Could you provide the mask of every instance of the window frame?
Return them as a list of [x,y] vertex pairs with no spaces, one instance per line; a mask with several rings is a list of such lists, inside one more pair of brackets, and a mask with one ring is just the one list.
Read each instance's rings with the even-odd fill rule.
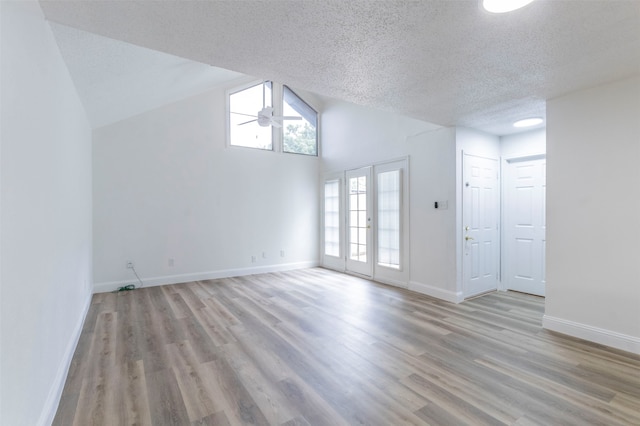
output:
[[[271,149],[267,149],[263,148],[232,144],[231,141],[231,104],[230,99],[232,95],[265,83],[271,80],[261,80],[251,79],[251,80],[232,87],[225,91],[226,113],[226,146],[235,149],[251,149],[266,152],[276,152],[276,133],[273,126],[271,126]],[[271,81],[271,106],[275,108],[274,103],[275,95],[274,88],[275,82]],[[256,113],[260,110],[258,109]]]
[[319,133],[320,123],[320,115],[317,109],[306,100],[302,97],[293,89],[285,84],[282,84],[281,89],[281,108],[280,112],[284,115],[283,111],[285,102],[285,90],[288,90],[290,92],[305,105],[314,112],[316,117],[315,134],[315,154],[308,154],[299,152],[287,151],[285,150],[284,139],[284,124],[281,130],[281,149],[283,153],[319,157],[319,150],[320,142],[319,144],[320,137]]
[[230,99],[231,95],[242,91],[263,83],[267,81],[271,81],[271,104],[274,109],[274,115],[282,115],[284,103],[284,89],[285,85],[271,80],[259,80],[252,78],[228,88],[225,91],[226,134],[225,143],[227,148],[240,149],[251,149],[264,152],[273,152],[297,155],[301,155],[307,157],[320,157],[321,153],[321,115],[318,108],[308,99],[301,96],[293,89],[289,86],[286,86],[294,95],[316,113],[316,154],[297,153],[284,150],[284,125],[281,129],[271,125],[272,144],[272,148],[269,149],[231,144],[231,120]]

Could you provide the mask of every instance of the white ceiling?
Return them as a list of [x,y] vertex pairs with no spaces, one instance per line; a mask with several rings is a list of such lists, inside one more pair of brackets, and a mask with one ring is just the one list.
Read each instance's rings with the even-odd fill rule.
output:
[[93,128],[104,126],[189,96],[198,94],[217,86],[244,77],[242,74],[193,61],[57,24],[51,23],[50,25]]
[[545,116],[545,100],[640,73],[640,0],[538,0],[518,11],[501,15],[488,14],[480,8],[477,0],[385,1],[340,0],[310,1],[283,0],[277,1],[101,1],[41,0],[43,10],[48,20],[120,41],[199,62],[166,62],[152,52],[139,54],[101,38],[54,26],[60,47],[78,87],[107,85],[81,97],[110,96],[114,87],[135,87],[128,72],[120,72],[122,65],[131,65],[140,81],[156,88],[179,90],[173,86],[188,69],[198,75],[198,68],[205,64],[284,83],[325,96],[392,111],[441,125],[463,125],[499,135],[513,133],[511,121],[531,115]]

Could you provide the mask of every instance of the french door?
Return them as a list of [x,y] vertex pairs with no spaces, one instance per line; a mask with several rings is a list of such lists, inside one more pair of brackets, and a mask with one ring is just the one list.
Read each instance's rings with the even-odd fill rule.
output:
[[326,267],[360,275],[382,282],[402,287],[408,287],[409,277],[409,203],[407,190],[408,186],[408,158],[406,158],[324,176],[323,243],[322,263]]
[[348,271],[369,277],[373,276],[372,227],[372,212],[373,208],[372,185],[372,167],[366,167],[346,172],[346,244],[346,263],[344,268]]

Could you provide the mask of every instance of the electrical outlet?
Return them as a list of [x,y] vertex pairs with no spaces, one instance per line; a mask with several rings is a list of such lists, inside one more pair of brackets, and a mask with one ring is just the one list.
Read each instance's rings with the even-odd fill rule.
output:
[[173,258],[169,258],[167,263],[169,267],[173,267],[174,265],[174,260]]
[[262,254],[262,258],[266,259],[267,255],[266,257],[266,252],[263,251]]
[[280,256],[284,258],[285,257],[285,253],[284,250],[281,250],[280,252]]
[[127,261],[126,266],[127,269],[132,269],[134,268],[134,264],[133,261]]
[[254,263],[256,262],[256,256],[251,256],[251,260],[253,264]]

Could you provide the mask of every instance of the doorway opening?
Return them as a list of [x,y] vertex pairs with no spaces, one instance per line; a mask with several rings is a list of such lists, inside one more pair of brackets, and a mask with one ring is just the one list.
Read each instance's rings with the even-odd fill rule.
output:
[[458,140],[458,217],[458,300],[462,301],[488,292],[510,290],[545,297],[546,215],[546,130],[540,130],[498,138],[494,138],[468,131],[462,132]]

